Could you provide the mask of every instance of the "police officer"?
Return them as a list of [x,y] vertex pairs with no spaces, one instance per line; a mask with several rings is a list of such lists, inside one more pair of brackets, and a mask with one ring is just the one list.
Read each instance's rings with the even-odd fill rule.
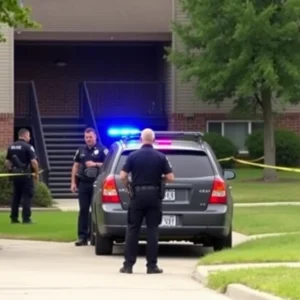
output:
[[23,199],[22,206],[22,218],[23,224],[32,224],[31,215],[31,204],[34,193],[34,180],[38,180],[39,176],[39,168],[35,151],[34,147],[29,144],[30,138],[30,134],[29,130],[25,129],[20,129],[18,133],[18,140],[8,147],[5,163],[6,167],[13,173],[33,173],[34,171],[34,176],[29,175],[25,176],[12,176],[13,188],[13,196],[11,206],[11,223],[20,223],[18,218],[19,214],[19,207],[22,199]]
[[129,185],[128,176],[131,172],[132,182],[130,183],[132,194],[128,214],[128,218],[125,252],[125,259],[123,267],[120,270],[121,273],[132,273],[132,268],[136,261],[138,248],[139,232],[144,218],[145,218],[147,227],[147,273],[150,274],[162,273],[164,271],[157,266],[158,242],[158,227],[161,222],[162,216],[161,208],[162,204],[161,182],[163,176],[165,182],[170,182],[174,180],[172,168],[165,155],[153,148],[153,143],[155,139],[155,133],[150,129],[144,129],[141,134],[142,148],[129,155],[125,164],[120,174],[122,180],[127,187]]
[[108,152],[106,148],[99,144],[97,144],[97,137],[94,128],[87,128],[84,133],[84,137],[86,145],[78,149],[74,157],[74,162],[72,170],[71,186],[71,190],[74,194],[78,188],[79,204],[78,231],[78,239],[75,244],[77,246],[84,246],[88,244],[89,234],[89,214],[93,193],[93,183],[99,174],[99,170],[103,163]]

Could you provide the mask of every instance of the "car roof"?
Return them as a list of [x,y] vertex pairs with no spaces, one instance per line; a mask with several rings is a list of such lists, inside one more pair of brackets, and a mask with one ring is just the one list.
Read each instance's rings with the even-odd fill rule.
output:
[[[180,150],[201,151],[205,151],[206,149],[204,143],[199,143],[194,141],[178,140],[172,140],[171,139],[170,144],[160,144],[157,142],[154,143],[154,148],[159,150],[160,149],[166,150],[170,149],[171,150]],[[139,149],[142,145],[142,143],[138,140],[130,140],[125,142],[123,141],[119,141],[120,144],[124,151],[125,150],[129,150],[131,151]]]

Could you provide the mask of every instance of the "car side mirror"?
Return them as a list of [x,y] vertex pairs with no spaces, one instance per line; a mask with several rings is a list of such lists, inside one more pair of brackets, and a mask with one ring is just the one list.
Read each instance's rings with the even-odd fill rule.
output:
[[224,178],[227,180],[232,180],[236,178],[236,176],[235,172],[234,172],[230,170],[224,170]]

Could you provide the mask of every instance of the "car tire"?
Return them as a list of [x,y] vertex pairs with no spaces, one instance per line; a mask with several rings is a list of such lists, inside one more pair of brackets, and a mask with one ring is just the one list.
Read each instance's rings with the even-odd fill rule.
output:
[[90,244],[93,246],[95,246],[96,239],[95,235],[96,237],[95,229],[95,225],[92,219],[92,218],[91,216],[90,223]]
[[219,238],[217,238],[213,240],[213,245],[214,251],[223,251],[221,250],[232,248],[232,230],[230,230],[230,232],[227,236]]
[[98,255],[111,255],[113,251],[113,240],[110,238],[101,236],[97,228],[96,227],[95,245],[95,254]]

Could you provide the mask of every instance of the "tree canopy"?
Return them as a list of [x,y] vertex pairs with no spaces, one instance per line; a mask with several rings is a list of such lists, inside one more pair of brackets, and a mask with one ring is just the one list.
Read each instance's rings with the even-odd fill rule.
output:
[[32,10],[28,7],[23,6],[21,0],[0,0],[0,42],[1,42],[5,41],[5,37],[1,31],[1,24],[5,24],[13,28],[38,28],[39,24],[32,20],[30,16]]
[[[233,99],[236,106],[247,110],[257,108],[264,121],[264,137],[265,163],[275,165],[274,120],[274,103],[277,101],[296,104],[300,102],[300,35],[299,31],[300,17],[300,0],[179,0],[182,10],[187,16],[188,23],[175,22],[172,27],[176,37],[181,41],[182,47],[170,50],[167,57],[178,69],[184,81],[194,81],[196,88],[196,93],[201,101],[219,104],[227,98]],[[269,169],[265,169],[265,180],[276,180],[276,171]]]

